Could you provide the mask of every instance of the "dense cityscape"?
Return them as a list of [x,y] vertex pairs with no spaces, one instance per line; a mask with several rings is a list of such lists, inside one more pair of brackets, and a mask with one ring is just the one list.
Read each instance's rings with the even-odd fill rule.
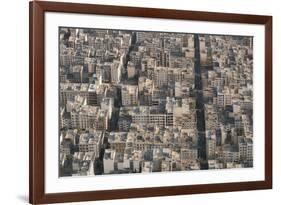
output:
[[241,168],[253,167],[253,42],[253,38],[248,36],[236,36],[135,31],[59,27],[59,77],[60,89],[59,104],[60,108],[59,119],[60,126],[59,135],[59,176],[74,176],[139,173],[218,169]]

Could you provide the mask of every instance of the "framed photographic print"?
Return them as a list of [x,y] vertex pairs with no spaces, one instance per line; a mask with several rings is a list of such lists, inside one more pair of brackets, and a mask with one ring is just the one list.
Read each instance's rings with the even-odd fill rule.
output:
[[55,2],[32,1],[30,7],[30,202],[35,204],[128,198],[263,189],[270,189],[272,185],[272,16],[267,16],[161,9],[111,6]]

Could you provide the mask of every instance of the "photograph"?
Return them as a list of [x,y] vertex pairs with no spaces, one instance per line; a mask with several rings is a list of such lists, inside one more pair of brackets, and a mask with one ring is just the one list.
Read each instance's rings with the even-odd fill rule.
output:
[[33,204],[42,204],[169,196],[272,189],[272,57],[272,45],[273,17],[262,12],[229,13],[204,9],[200,11],[187,8],[131,6],[60,2],[32,1],[29,5],[29,178],[29,202]]
[[1,192],[0,205],[46,204],[85,205],[216,205],[273,204],[280,199],[281,187],[281,165],[279,161],[281,140],[278,136],[281,111],[281,99],[278,95],[281,87],[281,48],[281,13],[276,0],[262,0],[211,1],[203,0],[160,0],[17,0],[2,2],[0,27],[1,51],[1,126],[2,145],[1,150],[0,188]]
[[167,172],[228,169],[240,169],[253,168],[253,144],[255,140],[253,136],[253,68],[255,59],[253,57],[253,36],[247,36],[215,34],[165,32],[159,31],[123,30],[100,28],[85,28],[61,26],[58,29],[58,41],[59,103],[59,128],[57,138],[59,142],[59,177],[92,176],[115,174],[138,174],[158,172]]

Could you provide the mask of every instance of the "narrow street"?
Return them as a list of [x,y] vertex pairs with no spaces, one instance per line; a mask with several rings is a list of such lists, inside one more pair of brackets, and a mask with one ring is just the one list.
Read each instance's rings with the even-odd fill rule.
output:
[[195,57],[194,68],[195,66],[195,80],[196,100],[196,115],[197,121],[198,141],[198,153],[200,161],[200,166],[202,170],[208,169],[208,163],[206,159],[206,148],[205,127],[205,122],[204,103],[203,98],[201,73],[200,56],[200,47],[199,38],[198,34],[195,34],[194,37]]

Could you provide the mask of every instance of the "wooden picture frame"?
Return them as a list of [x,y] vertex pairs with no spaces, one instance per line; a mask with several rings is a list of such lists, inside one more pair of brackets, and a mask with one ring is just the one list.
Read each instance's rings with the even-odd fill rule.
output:
[[[29,201],[33,204],[83,201],[116,199],[142,197],[147,197],[175,195],[237,191],[247,190],[268,189],[272,189],[272,17],[268,16],[206,12],[176,10],[149,8],[143,8],[112,6],[85,4],[35,1],[29,3],[29,18],[30,24],[29,45],[30,49],[29,58],[30,66],[29,83],[30,100],[29,109],[30,136],[29,143]],[[265,142],[264,146],[265,152],[265,180],[261,181],[238,182],[226,183],[205,184],[172,186],[141,188],[110,190],[58,193],[46,194],[44,186],[45,167],[44,163],[45,149],[44,145],[45,115],[44,109],[46,96],[45,93],[44,65],[45,61],[44,56],[45,51],[44,40],[44,18],[45,12],[62,12],[80,14],[92,14],[118,16],[152,18],[204,21],[209,22],[243,23],[261,25],[265,26],[265,51],[264,49],[265,61],[264,69],[265,75]]]

